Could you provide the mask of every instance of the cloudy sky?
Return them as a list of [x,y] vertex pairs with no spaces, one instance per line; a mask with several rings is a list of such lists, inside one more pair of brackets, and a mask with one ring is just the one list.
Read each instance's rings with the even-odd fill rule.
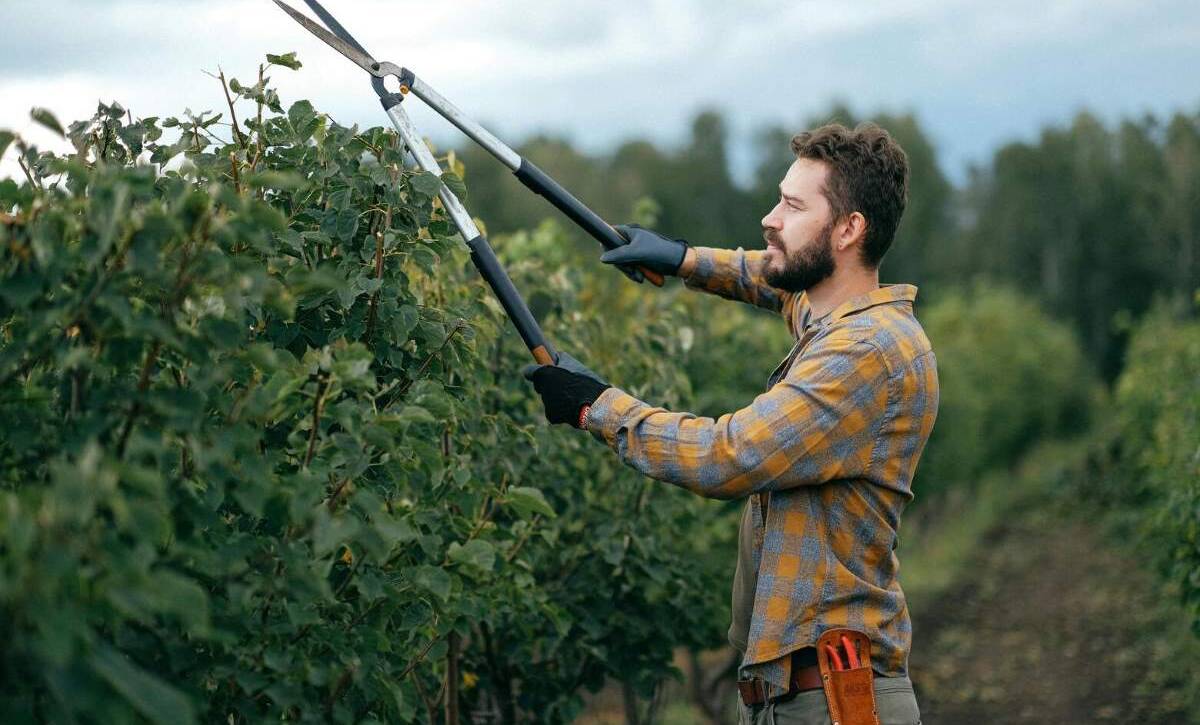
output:
[[[669,144],[685,137],[692,114],[711,107],[725,113],[737,142],[739,172],[750,166],[747,139],[765,123],[796,125],[841,99],[860,112],[913,110],[932,135],[947,173],[959,180],[969,163],[984,161],[1004,141],[1033,138],[1043,124],[1066,122],[1078,109],[1089,108],[1105,118],[1200,109],[1200,3],[1195,0],[1012,0],[1003,3],[960,0],[881,0],[802,2],[703,0],[492,0],[327,0],[326,4],[376,57],[410,67],[428,83],[510,143],[542,130],[564,135],[586,148],[598,151],[635,134]],[[98,99],[119,101],[139,117],[223,107],[219,87],[205,70],[249,80],[265,52],[297,51],[305,66],[300,72],[276,70],[273,77],[286,103],[305,97],[343,123],[378,124],[386,122],[361,71],[302,30],[267,0],[0,0],[0,128],[10,128],[47,147],[56,142],[29,121],[29,107],[48,106],[64,123],[90,115]],[[432,113],[413,112],[424,133],[444,144],[459,140]],[[10,153],[0,177],[16,173]]]

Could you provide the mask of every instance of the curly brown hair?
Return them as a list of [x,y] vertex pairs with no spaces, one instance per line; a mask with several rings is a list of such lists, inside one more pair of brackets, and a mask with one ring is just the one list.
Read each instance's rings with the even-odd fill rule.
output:
[[797,157],[825,162],[829,170],[824,193],[832,209],[834,219],[840,219],[855,211],[862,213],[868,223],[862,251],[862,260],[869,267],[876,269],[893,240],[907,201],[908,164],[906,154],[885,129],[873,123],[861,123],[852,131],[843,125],[834,123],[795,135],[791,140],[791,148]]

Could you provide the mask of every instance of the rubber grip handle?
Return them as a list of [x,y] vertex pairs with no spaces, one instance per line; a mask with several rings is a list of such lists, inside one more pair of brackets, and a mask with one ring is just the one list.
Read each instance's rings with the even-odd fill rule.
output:
[[[525,186],[546,199],[570,219],[609,250],[621,247],[628,242],[615,229],[538,167],[527,159],[522,158],[520,167],[513,173]],[[642,266],[635,267],[646,280],[659,287],[664,285],[664,276]]]
[[484,236],[480,235],[467,242],[471,255],[472,262],[496,295],[500,303],[535,360],[541,364],[556,364],[557,353],[546,339],[539,325],[528,306],[515,287]]

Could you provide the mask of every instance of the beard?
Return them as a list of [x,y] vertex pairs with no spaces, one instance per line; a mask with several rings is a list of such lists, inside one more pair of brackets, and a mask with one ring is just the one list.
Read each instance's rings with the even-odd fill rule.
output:
[[835,263],[832,253],[832,232],[835,224],[831,221],[810,244],[804,246],[793,254],[789,254],[783,250],[782,245],[772,232],[764,232],[764,238],[770,243],[776,244],[776,253],[784,256],[782,269],[768,264],[763,273],[764,279],[769,285],[788,292],[799,293],[809,289],[832,275],[835,270]]

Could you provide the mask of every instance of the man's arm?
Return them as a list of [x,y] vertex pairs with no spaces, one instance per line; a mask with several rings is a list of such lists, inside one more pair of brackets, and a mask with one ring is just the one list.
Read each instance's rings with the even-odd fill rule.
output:
[[629,244],[605,252],[600,259],[607,264],[641,265],[663,274],[680,276],[687,286],[782,313],[790,328],[794,328],[795,307],[801,296],[769,286],[763,278],[764,250],[731,250],[690,246],[685,240],[669,238],[657,232],[632,225],[617,225],[616,229],[624,237],[630,240]]
[[687,287],[707,292],[729,299],[737,300],[780,313],[788,320],[792,320],[793,311],[800,295],[770,286],[763,278],[765,250],[745,250],[740,247],[734,250],[704,247],[690,247],[677,273]]
[[889,375],[882,353],[870,342],[841,338],[815,343],[820,346],[798,362],[783,380],[742,409],[715,419],[653,407],[614,387],[604,391],[591,407],[587,428],[611,447],[625,463],[648,476],[680,486],[707,498],[734,499],[758,492],[821,484],[835,479],[867,476],[889,398]]

